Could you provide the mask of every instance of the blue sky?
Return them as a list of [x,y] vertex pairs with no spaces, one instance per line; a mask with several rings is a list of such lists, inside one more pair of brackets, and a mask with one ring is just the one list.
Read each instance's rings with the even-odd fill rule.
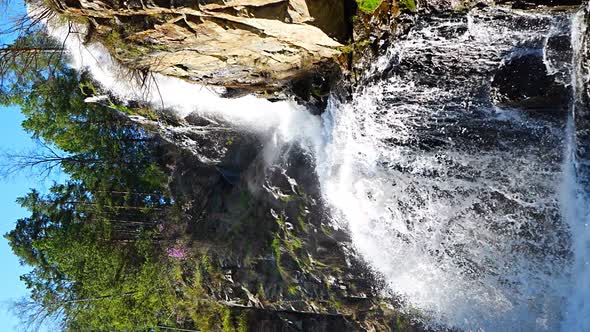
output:
[[[20,331],[18,324],[19,320],[10,312],[11,303],[20,298],[28,296],[28,292],[18,277],[27,272],[27,268],[20,266],[18,259],[12,252],[3,236],[0,240],[0,331]],[[14,228],[16,220],[27,215],[26,211],[15,202],[16,198],[25,194],[33,187],[38,188],[42,191],[48,187],[49,183],[24,172],[7,179],[0,179],[0,209],[2,216],[0,223],[0,231],[2,235]],[[18,108],[10,107],[0,107],[0,152],[19,152],[28,151],[36,147],[35,142],[22,130],[21,123],[24,119]],[[3,30],[9,22],[24,13],[24,3],[20,0],[12,0],[7,8],[2,8],[0,16],[0,26]],[[2,44],[11,43],[11,36],[2,36]]]
[[[1,305],[0,318],[0,330],[18,331],[17,326],[19,320],[8,311],[11,302],[29,294],[18,277],[28,270],[19,265],[17,257],[13,255],[6,240],[1,237],[0,242],[0,301]],[[9,179],[0,179],[0,211],[2,211],[2,219],[0,223],[0,234],[4,234],[13,228],[17,219],[26,216],[26,211],[16,204],[15,199],[24,194],[32,187],[39,187],[38,179],[24,172],[16,175]],[[0,108],[0,152],[29,150],[35,147],[34,141],[22,130],[21,123],[24,118],[17,108]]]

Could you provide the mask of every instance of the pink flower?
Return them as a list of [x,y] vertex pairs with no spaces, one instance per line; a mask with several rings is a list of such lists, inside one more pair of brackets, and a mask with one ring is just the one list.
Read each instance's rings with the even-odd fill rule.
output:
[[186,251],[184,248],[177,246],[176,247],[168,248],[167,251],[167,255],[172,258],[181,259],[185,259],[187,255]]

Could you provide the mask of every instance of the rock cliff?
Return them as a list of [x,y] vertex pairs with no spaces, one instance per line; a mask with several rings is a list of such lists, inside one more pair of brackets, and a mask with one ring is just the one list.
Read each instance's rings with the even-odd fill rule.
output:
[[52,5],[63,15],[78,20],[82,17],[89,25],[88,40],[99,40],[108,47],[119,61],[130,68],[178,77],[204,84],[252,90],[273,90],[314,71],[322,70],[340,54],[339,47],[350,38],[350,1],[332,0],[212,0],[189,1],[169,0],[138,0],[116,1],[82,0],[55,0]]
[[[317,177],[310,171],[313,161],[294,146],[286,147],[276,164],[270,167],[263,161],[262,138],[235,131],[229,126],[213,131],[219,124],[196,116],[183,119],[160,119],[160,123],[140,121],[163,138],[162,165],[170,170],[170,187],[179,210],[176,222],[167,235],[172,238],[180,238],[209,260],[207,265],[211,272],[203,293],[206,299],[248,313],[250,330],[260,331],[288,330],[323,331],[371,330],[414,331],[411,320],[394,309],[399,299],[383,297],[383,285],[379,278],[350,252],[354,251],[346,232],[332,228],[325,215],[326,207],[322,206]],[[294,82],[321,77],[337,63],[352,71],[356,83],[362,82],[363,71],[415,22],[416,13],[463,10],[476,3],[461,1],[401,1],[385,0],[371,13],[357,12],[352,26],[354,2],[346,0],[139,0],[118,1],[98,0],[54,0],[53,6],[66,17],[82,19],[89,25],[87,41],[101,41],[124,66],[146,72],[155,72],[204,84],[242,90],[277,91]],[[308,87],[302,87],[303,95],[319,94]]]

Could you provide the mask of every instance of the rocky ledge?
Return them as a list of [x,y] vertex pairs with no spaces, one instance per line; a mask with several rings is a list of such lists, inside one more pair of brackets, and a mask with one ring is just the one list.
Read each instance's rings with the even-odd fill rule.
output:
[[[280,162],[270,168],[264,163],[261,138],[234,131],[229,126],[218,132],[200,129],[216,127],[205,119],[189,117],[151,123],[151,130],[163,138],[161,165],[169,171],[170,187],[177,209],[174,222],[163,231],[167,238],[177,238],[194,250],[200,262],[182,272],[200,274],[198,301],[187,295],[188,300],[227,307],[248,317],[248,329],[256,331],[359,331],[417,331],[423,329],[409,317],[396,310],[401,299],[383,297],[383,282],[353,254],[354,249],[346,232],[332,227],[325,213],[315,174],[308,172],[314,162],[294,147],[281,152]],[[468,1],[404,1],[384,0],[371,12],[357,12],[352,26],[354,2],[346,0],[132,0],[125,1],[88,0],[55,0],[54,7],[65,16],[85,20],[89,25],[88,42],[101,41],[121,63],[133,69],[179,77],[204,84],[259,91],[278,90],[296,81],[325,77],[322,72],[336,62],[360,77],[367,65],[413,25],[417,13],[465,10],[476,3]],[[303,84],[298,94],[318,94],[309,85]],[[498,98],[508,95],[519,103],[525,99],[499,89]],[[222,329],[217,319],[212,330]],[[529,4],[517,2],[511,6],[521,7]],[[508,63],[505,75],[513,74]]]
[[332,0],[132,0],[117,1],[97,0],[55,0],[52,6],[64,16],[88,22],[89,28],[88,41],[98,40],[107,46],[119,61],[130,68],[178,77],[204,84],[251,90],[275,90],[311,72],[321,70],[338,57],[343,42],[349,39],[352,1]]

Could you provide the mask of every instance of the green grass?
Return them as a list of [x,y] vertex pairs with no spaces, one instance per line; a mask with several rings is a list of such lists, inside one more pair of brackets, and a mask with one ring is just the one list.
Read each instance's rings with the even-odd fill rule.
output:
[[399,6],[400,10],[404,11],[404,10],[412,12],[416,12],[417,9],[416,4],[414,0],[400,0],[399,2]]
[[290,285],[288,288],[288,294],[292,296],[293,296],[297,295],[298,291],[298,290],[297,286],[293,285]]
[[237,332],[248,332],[249,328],[248,327],[248,315],[246,311],[243,311],[240,315],[239,317],[238,324]]
[[380,5],[382,0],[356,0],[358,5],[358,8],[362,11],[367,13],[371,13]]
[[274,238],[271,244],[272,249],[274,254],[278,261],[281,255],[281,242],[279,238]]

